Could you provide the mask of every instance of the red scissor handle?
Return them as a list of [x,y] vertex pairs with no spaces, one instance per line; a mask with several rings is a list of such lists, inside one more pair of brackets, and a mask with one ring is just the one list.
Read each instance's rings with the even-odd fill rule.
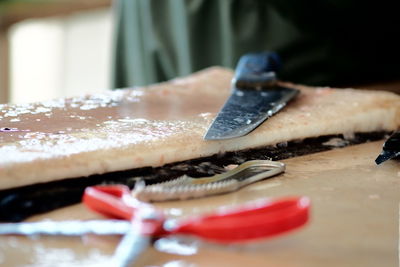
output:
[[310,200],[306,197],[293,197],[274,201],[268,200],[256,204],[244,206],[241,208],[226,212],[219,212],[206,216],[190,219],[180,224],[172,233],[183,233],[190,234],[210,240],[216,241],[220,243],[227,243],[244,242],[255,239],[271,237],[299,227],[305,224],[308,220],[309,214]]
[[156,210],[152,205],[140,202],[133,198],[128,187],[121,185],[115,185],[113,186],[101,186],[89,187],[85,190],[83,201],[90,209],[107,216],[120,219],[131,220],[135,219],[135,213],[140,213],[141,209],[146,209],[152,211],[154,217],[143,221],[143,233],[152,235],[189,234],[209,240],[215,241],[221,243],[231,243],[246,242],[255,239],[265,238],[277,235],[299,227],[305,224],[308,220],[309,214],[310,200],[306,197],[298,197],[286,198],[278,200],[266,200],[248,205],[243,206],[230,211],[221,211],[205,216],[195,217],[178,223],[174,229],[163,229],[164,218],[161,212]]
[[162,226],[165,220],[163,213],[157,210],[151,205],[138,201],[132,197],[130,190],[127,186],[121,185],[114,185],[110,186],[95,186],[86,188],[83,197],[83,203],[92,210],[108,217],[133,221],[138,214],[146,209],[148,215],[151,214],[151,218],[140,218],[142,225],[142,234],[150,235],[154,235],[165,232],[164,231]]
[[124,196],[130,195],[130,190],[127,186],[121,185],[114,185],[112,186],[101,186],[87,187],[84,192],[83,199],[84,204],[91,209],[96,212],[112,218],[128,220],[132,220],[136,208],[129,205],[123,201]]

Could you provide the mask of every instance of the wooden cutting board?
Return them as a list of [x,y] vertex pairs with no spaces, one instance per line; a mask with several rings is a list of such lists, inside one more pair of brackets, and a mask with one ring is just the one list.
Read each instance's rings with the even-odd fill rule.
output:
[[216,141],[205,141],[203,137],[212,120],[230,93],[230,82],[233,75],[231,70],[215,67],[181,78],[164,83],[131,90],[119,90],[100,94],[17,105],[0,105],[0,156],[0,190],[39,183],[146,167],[155,167],[186,160],[210,156],[227,152],[267,146],[312,137],[342,134],[349,136],[355,133],[367,133],[377,131],[393,131],[400,126],[400,97],[392,93],[373,91],[332,89],[324,87],[314,88],[298,85],[286,84],[300,90],[300,94],[283,110],[269,119],[254,131],[245,136],[233,139]]
[[[302,229],[277,238],[244,245],[225,246],[213,244],[186,237],[172,237],[160,239],[142,255],[136,266],[245,266],[338,266],[394,266],[398,263],[399,246],[400,161],[390,161],[379,166],[374,165],[374,159],[380,151],[383,141],[380,141],[284,160],[288,168],[283,175],[251,185],[235,193],[195,200],[171,202],[156,204],[172,217],[177,217],[206,212],[218,207],[233,206],[262,198],[295,195],[305,195],[310,197],[312,201],[311,219],[308,225]],[[104,237],[88,235],[80,237],[30,237],[4,236],[0,237],[0,266],[99,266],[106,265],[120,239],[117,235]],[[31,218],[29,221],[49,220],[92,219],[101,217],[88,211],[80,204]]]

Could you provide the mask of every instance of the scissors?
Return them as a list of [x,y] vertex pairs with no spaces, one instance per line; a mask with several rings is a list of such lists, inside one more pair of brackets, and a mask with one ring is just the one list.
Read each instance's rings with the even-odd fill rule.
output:
[[253,240],[275,236],[303,226],[308,220],[309,216],[310,200],[306,197],[291,197],[275,200],[264,200],[249,205],[245,205],[228,211],[216,211],[210,214],[196,216],[178,221],[166,218],[163,212],[149,203],[141,202],[133,197],[132,193],[128,187],[123,185],[114,185],[110,186],[99,186],[89,187],[84,191],[83,202],[89,209],[106,216],[116,219],[129,220],[132,226],[123,238],[116,250],[114,257],[115,264],[119,266],[127,266],[133,263],[151,243],[152,238],[157,238],[175,234],[188,234],[208,241],[226,244],[249,242]]

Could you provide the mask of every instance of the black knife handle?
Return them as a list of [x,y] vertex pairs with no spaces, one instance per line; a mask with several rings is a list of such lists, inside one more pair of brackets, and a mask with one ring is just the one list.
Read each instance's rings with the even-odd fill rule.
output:
[[260,53],[251,53],[243,55],[240,59],[237,65],[234,79],[233,80],[233,85],[239,88],[253,87],[260,87],[267,86],[276,81],[276,73],[281,66],[281,62],[280,58],[278,54],[274,52],[262,52]]

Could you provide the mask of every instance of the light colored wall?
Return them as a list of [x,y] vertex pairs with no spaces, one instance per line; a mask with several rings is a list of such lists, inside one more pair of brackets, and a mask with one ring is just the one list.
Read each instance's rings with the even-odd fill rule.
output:
[[27,20],[13,25],[9,31],[11,68],[10,75],[10,96],[11,102],[15,103],[39,101],[53,98],[71,96],[102,91],[110,88],[112,31],[113,25],[112,11],[108,8],[75,13],[67,16]]
[[5,103],[8,101],[9,88],[8,81],[8,61],[9,55],[8,50],[9,52],[8,45],[8,40],[6,37],[6,33],[5,29],[0,27],[0,104]]

